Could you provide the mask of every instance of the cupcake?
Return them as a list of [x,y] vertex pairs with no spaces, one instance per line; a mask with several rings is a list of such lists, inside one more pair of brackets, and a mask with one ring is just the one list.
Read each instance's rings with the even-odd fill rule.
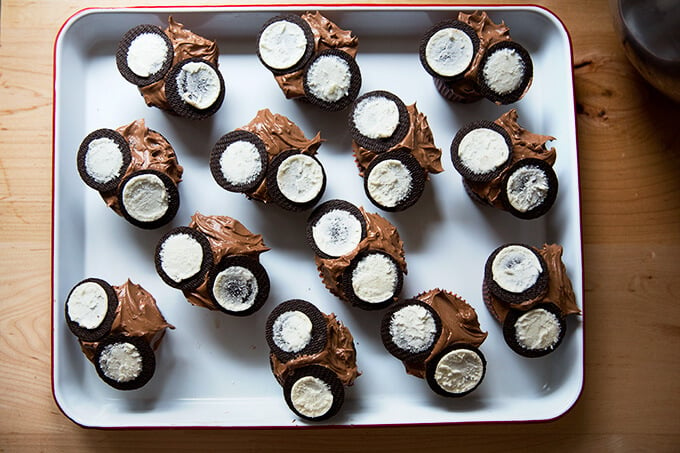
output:
[[235,316],[247,316],[259,310],[265,303],[269,295],[270,283],[267,272],[259,261],[259,255],[270,249],[265,246],[261,235],[253,234],[238,221],[226,216],[206,216],[197,212],[193,215],[188,227],[178,227],[167,232],[158,242],[155,252],[155,267],[162,280],[172,287],[182,290],[189,303],[212,310],[217,310]]
[[317,268],[324,284],[331,293],[354,306],[366,310],[375,310],[383,308],[395,302],[401,292],[406,266],[402,242],[396,229],[391,223],[377,214],[368,213],[362,208],[358,208],[345,200],[329,200],[316,208],[308,220],[306,228],[307,242],[314,251]]
[[270,365],[275,378],[283,388],[285,401],[294,413],[305,420],[316,421],[325,420],[337,414],[344,401],[345,386],[351,386],[359,375],[356,363],[356,351],[351,333],[333,314],[327,315],[307,301],[293,299],[282,303],[273,310],[266,321],[265,336],[270,349]]
[[395,94],[385,91],[372,91],[361,96],[354,102],[349,117],[349,125],[352,136],[352,146],[359,173],[364,179],[365,192],[370,201],[379,208],[388,211],[401,211],[413,205],[421,196],[430,173],[438,173],[443,171],[441,164],[441,150],[435,146],[433,136],[425,115],[418,111],[415,104],[407,106]]
[[542,357],[552,352],[561,344],[566,332],[566,316],[580,313],[572,287],[562,260],[563,247],[555,244],[545,245],[540,249],[523,244],[510,243],[502,245],[492,252],[486,262],[483,283],[483,296],[485,304],[495,319],[501,323],[505,340],[509,347],[518,354],[527,357]]
[[486,12],[477,11],[471,14],[460,12],[457,19],[446,20],[430,28],[422,38],[420,46],[420,60],[424,68],[433,78],[436,87],[442,96],[451,101],[463,103],[475,102],[484,97],[500,105],[512,103],[521,99],[528,90],[533,77],[533,63],[527,50],[511,39],[509,29],[504,23],[496,24],[489,18]]
[[102,279],[89,278],[75,285],[69,293],[65,302],[65,317],[67,326],[78,339],[83,353],[94,365],[98,375],[105,383],[119,390],[133,390],[144,386],[152,377],[155,371],[156,361],[154,352],[159,347],[167,328],[174,329],[165,319],[159,310],[152,295],[140,286],[129,281],[119,286],[112,286]]
[[426,380],[431,389],[438,394],[449,397],[460,397],[468,394],[477,388],[483,380],[486,370],[486,360],[479,348],[487,336],[486,332],[481,331],[475,310],[460,297],[444,290],[434,289],[392,306],[384,316],[381,325],[381,337],[384,345],[388,352],[403,362],[407,373]]
[[218,48],[216,43],[193,33],[169,16],[167,28],[163,29],[154,25],[144,24],[130,29],[119,42],[116,57],[117,67],[124,78],[137,86],[147,104],[189,119],[204,119],[211,116],[220,108],[225,96],[225,86],[223,78],[218,68]]
[[287,99],[304,99],[326,111],[336,111],[345,109],[358,95],[361,84],[361,74],[355,59],[359,40],[348,30],[343,30],[318,12],[308,13],[299,16],[291,14],[273,17],[264,24],[258,36],[257,55],[264,66],[271,71]]
[[259,111],[253,120],[246,125],[221,137],[215,145],[210,156],[210,169],[215,180],[225,190],[242,193],[248,197],[265,203],[272,202],[284,209],[292,211],[300,211],[309,209],[317,203],[323,194],[326,184],[326,175],[322,165],[315,155],[322,141],[318,132],[312,139],[307,139],[301,129],[285,116],[272,113],[268,108]]
[[184,169],[179,165],[173,148],[161,134],[146,127],[144,119],[140,119],[114,130],[108,129],[98,129],[87,135],[80,145],[77,155],[77,165],[80,176],[86,184],[99,192],[108,206],[132,224],[145,229],[154,229],[166,224],[174,218],[179,207],[180,200],[178,186]]
[[558,179],[553,167],[556,157],[555,148],[546,148],[546,142],[556,138],[532,133],[517,124],[517,111],[512,109],[493,122],[487,121],[476,121],[467,124],[460,129],[454,138],[451,147],[451,158],[454,166],[463,178],[463,184],[469,196],[479,203],[507,211],[516,217],[523,219],[533,219],[544,215],[553,205],[557,196],[558,186]]

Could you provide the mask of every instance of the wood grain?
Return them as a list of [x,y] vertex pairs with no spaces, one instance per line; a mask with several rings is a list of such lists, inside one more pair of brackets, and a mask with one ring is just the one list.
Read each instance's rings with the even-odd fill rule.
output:
[[[140,449],[278,451],[430,450],[465,451],[680,451],[680,443],[680,249],[680,108],[647,86],[627,62],[615,36],[606,1],[542,2],[565,22],[573,42],[581,183],[585,273],[586,335],[586,379],[583,394],[571,412],[551,423],[294,430],[97,431],[79,428],[60,413],[51,396],[50,320],[52,55],[53,42],[61,24],[76,11],[90,5],[84,1],[35,1],[5,0],[1,3],[0,48],[0,323],[0,451],[131,451]],[[98,6],[118,6],[144,3],[128,1],[99,1]],[[187,3],[166,0],[165,5]]]

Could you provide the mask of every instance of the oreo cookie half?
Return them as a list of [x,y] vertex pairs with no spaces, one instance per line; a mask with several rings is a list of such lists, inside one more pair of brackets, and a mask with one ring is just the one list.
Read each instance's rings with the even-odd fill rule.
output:
[[352,305],[367,310],[375,310],[383,308],[395,302],[401,292],[403,281],[403,272],[394,258],[387,253],[377,250],[367,250],[359,253],[345,270],[342,278],[344,295]]
[[566,332],[566,322],[560,310],[552,303],[538,304],[527,311],[515,310],[510,310],[503,324],[503,335],[506,342],[514,352],[520,355],[531,358],[544,356],[552,352],[561,344]]
[[379,155],[373,159],[364,174],[364,189],[367,196],[372,203],[379,208],[386,211],[402,211],[413,205],[421,196],[424,190],[426,173],[415,157],[405,150],[394,150]]
[[93,361],[97,372],[100,378],[109,385],[119,390],[133,390],[144,386],[152,377],[155,371],[155,355],[151,347],[143,337],[130,337],[122,335],[111,335],[100,342],[96,349]]
[[119,186],[118,196],[121,212],[124,218],[134,225],[146,229],[154,229],[166,224],[172,220],[178,211],[180,201],[178,188],[169,176],[156,170],[147,169],[135,172],[125,177]]
[[485,267],[485,280],[488,290],[502,301],[511,305],[542,297],[546,293],[548,285],[548,273],[545,261],[534,249],[526,245],[513,243],[503,245],[497,248],[488,258]]
[[282,362],[286,362],[298,356],[309,355],[319,352],[325,347],[327,339],[327,322],[322,312],[308,301],[293,299],[282,303],[273,310],[266,321],[265,333],[266,339],[272,353]]
[[455,344],[446,348],[440,353],[429,361],[426,366],[426,379],[431,389],[437,394],[448,397],[460,397],[468,394],[476,389],[484,379],[486,368],[486,359],[479,349],[473,346],[465,344]]
[[261,139],[255,134],[247,131],[235,130],[224,135],[219,139],[211,152],[210,159],[210,167],[212,175],[218,184],[227,191],[245,193],[253,190],[259,186],[266,174],[268,161],[268,157],[265,146]]
[[522,219],[533,219],[544,215],[552,206],[556,200],[558,189],[558,180],[555,172],[551,165],[541,159],[527,158],[517,162],[507,171],[502,183],[501,200],[506,210],[515,216]]
[[302,153],[297,150],[291,150],[276,155],[269,165],[267,171],[267,190],[273,202],[286,210],[295,211],[302,211],[313,207],[322,196],[326,185],[326,175],[323,167],[319,160],[314,156]]
[[267,300],[270,289],[270,280],[264,267],[254,258],[244,255],[231,255],[223,258],[214,269],[208,281],[208,289],[212,301],[217,308],[226,313],[237,316],[247,316],[259,310]]
[[257,55],[264,66],[276,75],[282,75],[303,69],[314,53],[314,36],[310,25],[298,15],[278,15],[265,22],[258,36],[257,43]]
[[533,66],[531,58],[527,50],[519,44],[513,41],[502,41],[488,48],[480,60],[478,75],[478,83],[481,95],[498,104],[509,104],[517,101],[522,98],[529,86],[533,77]]
[[470,67],[479,48],[480,40],[474,29],[468,25],[458,20],[446,20],[429,29],[423,37],[420,46],[420,61],[426,71],[434,77],[446,80],[454,80],[461,77]]
[[307,221],[306,230],[307,241],[317,255],[326,259],[339,257],[347,254],[354,250],[366,236],[366,221],[360,210],[354,205],[346,201],[334,199],[323,203],[314,210]]
[[82,180],[90,187],[101,192],[106,192],[115,190],[128,167],[131,161],[131,152],[128,142],[121,134],[114,130],[105,128],[96,130],[87,135],[81,143],[77,155],[77,167]]
[[140,87],[145,86],[163,79],[171,67],[174,56],[174,49],[171,41],[161,28],[148,24],[143,24],[131,29],[124,34],[118,45],[116,53],[116,63],[119,71],[126,80]]
[[216,65],[201,58],[190,58],[179,62],[172,67],[166,78],[165,93],[171,109],[179,116],[197,120],[204,119],[214,114],[221,106],[225,96],[225,84],[222,76]]
[[482,120],[467,124],[458,131],[451,144],[451,159],[455,168],[465,179],[476,182],[485,182],[494,179],[508,166],[512,158],[512,143],[511,138],[506,130],[494,122]]
[[335,49],[328,49],[318,53],[310,60],[303,73],[303,86],[306,99],[311,103],[327,111],[337,111],[345,109],[357,98],[361,85],[361,75],[359,67],[353,57],[345,52]]
[[341,381],[333,371],[320,365],[310,365],[296,369],[293,373],[284,383],[283,388],[285,401],[294,413],[304,419],[311,421],[320,421],[330,418],[338,412],[344,401],[344,388]]
[[71,290],[65,302],[65,318],[68,326],[72,333],[82,340],[90,342],[97,341],[109,334],[115,316],[115,312],[118,305],[118,299],[114,289],[106,281],[95,278],[88,278],[75,285]]
[[389,308],[382,320],[381,327],[381,339],[388,352],[403,362],[421,362],[429,356],[440,336],[442,331],[441,319],[437,312],[429,305],[416,299],[411,299],[396,304]]
[[184,290],[192,290],[198,287],[212,268],[213,262],[213,254],[208,240],[204,234],[195,229],[187,227],[178,227],[169,231],[160,238],[155,250],[155,269],[164,282],[172,287]]
[[385,91],[372,91],[362,95],[354,101],[349,117],[349,125],[353,140],[362,147],[377,153],[383,153],[398,144],[406,135],[410,127],[410,119],[406,106],[401,99],[392,93]]

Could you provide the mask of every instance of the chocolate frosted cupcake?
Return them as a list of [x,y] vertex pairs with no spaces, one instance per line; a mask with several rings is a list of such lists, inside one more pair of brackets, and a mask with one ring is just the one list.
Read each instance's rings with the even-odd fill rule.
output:
[[335,111],[344,109],[357,97],[361,84],[361,74],[355,59],[358,46],[358,39],[351,31],[342,29],[318,12],[299,15],[285,15],[273,17],[264,24],[258,36],[257,54],[264,66],[271,71],[287,99],[305,99],[325,110]]
[[432,133],[425,116],[418,111],[415,104],[406,106],[401,99],[392,93],[384,91],[373,91],[360,96],[353,104],[349,117],[349,125],[352,136],[353,151],[360,175],[364,177],[364,187],[367,197],[378,207],[387,211],[401,211],[413,205],[421,196],[430,173],[438,173],[443,171],[440,160],[442,151],[435,146]]
[[553,168],[556,158],[555,148],[546,148],[546,142],[556,138],[532,133],[517,124],[517,111],[512,109],[493,122],[485,121],[476,121],[463,126],[455,136],[451,146],[451,158],[454,166],[463,178],[463,184],[469,196],[479,203],[507,211],[520,219],[533,219],[544,215],[552,206],[556,200],[558,188],[558,178]]
[[243,193],[249,198],[267,203],[272,202],[287,210],[300,211],[313,207],[322,196],[326,185],[326,176],[322,165],[315,155],[322,141],[318,132],[312,139],[307,139],[301,129],[286,117],[265,109],[259,111],[254,119],[246,125],[221,137],[213,148],[210,158],[211,172],[217,183],[226,190]]
[[487,337],[487,333],[481,331],[475,310],[460,297],[444,290],[434,289],[392,306],[384,316],[381,327],[381,338],[388,352],[403,362],[407,373],[425,379],[432,390],[442,396],[453,397],[464,396],[477,388],[483,379],[486,369],[486,361],[479,347]]
[[206,216],[196,212],[188,227],[179,227],[171,230],[162,237],[156,246],[155,257],[156,270],[164,281],[171,286],[182,290],[190,304],[213,310],[218,310],[234,316],[247,316],[259,310],[265,303],[269,295],[270,285],[268,274],[259,261],[259,255],[270,249],[265,246],[261,236],[252,233],[238,221],[226,216]]
[[184,169],[178,164],[176,155],[172,147],[162,135],[146,127],[144,120],[140,119],[114,130],[108,129],[100,129],[91,133],[82,141],[77,154],[77,164],[80,176],[87,185],[99,191],[108,206],[135,226],[146,229],[154,229],[166,224],[174,218],[179,207],[180,199],[178,187]]
[[554,351],[560,344],[566,333],[566,316],[580,313],[570,281],[566,273],[566,269],[561,259],[563,250],[560,245],[545,245],[540,249],[522,244],[505,244],[494,251],[487,260],[482,290],[484,301],[491,314],[501,323],[505,340],[512,350],[525,357],[541,357]]
[[157,26],[146,24],[132,28],[125,34],[119,43],[116,55],[116,62],[121,75],[130,82],[137,85],[147,104],[189,119],[204,119],[212,115],[220,108],[225,96],[225,84],[218,67],[218,50],[216,42],[196,35],[169,16],[167,28],[163,30]]
[[395,227],[379,215],[365,212],[362,207],[358,208],[350,203],[340,200],[331,200],[318,206],[308,220],[306,236],[309,244],[316,254],[315,261],[323,282],[331,293],[354,306],[367,310],[381,309],[395,302],[401,292],[406,266],[402,242]]
[[266,321],[265,336],[270,349],[270,363],[273,374],[283,388],[285,401],[294,413],[306,420],[317,421],[328,419],[339,411],[344,401],[344,386],[351,386],[359,375],[356,363],[356,351],[351,333],[333,314],[327,315],[318,310],[314,305],[306,301],[294,299],[282,303],[273,310]]
[[160,312],[152,295],[142,288],[129,280],[121,286],[111,286],[105,280],[90,278],[80,282],[73,287],[65,302],[65,315],[67,324],[74,335],[78,337],[83,353],[93,363],[100,378],[109,385],[120,390],[133,390],[143,386],[153,377],[156,361],[154,352],[159,346],[167,328],[174,329],[164,318]]

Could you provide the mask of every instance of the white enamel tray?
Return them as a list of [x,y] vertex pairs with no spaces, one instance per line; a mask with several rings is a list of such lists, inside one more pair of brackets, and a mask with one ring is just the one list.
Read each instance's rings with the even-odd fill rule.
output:
[[[583,308],[579,181],[574,109],[571,47],[567,32],[557,17],[538,7],[487,7],[494,22],[506,21],[513,37],[530,51],[534,64],[534,81],[526,97],[512,106],[498,107],[485,99],[470,105],[453,104],[440,97],[418,58],[419,39],[428,27],[469,7],[355,7],[318,8],[341,27],[353,30],[360,40],[358,58],[363,80],[361,93],[378,89],[393,91],[407,104],[415,103],[427,115],[437,145],[442,148],[444,172],[432,177],[417,205],[402,213],[382,213],[396,225],[405,243],[408,270],[402,295],[406,298],[437,286],[458,293],[476,308],[482,328],[490,333],[481,348],[489,364],[484,382],[473,394],[459,400],[437,397],[424,381],[406,374],[401,363],[385,351],[378,332],[383,312],[366,312],[347,306],[324,289],[303,235],[308,212],[295,215],[223,190],[212,179],[208,166],[209,151],[221,135],[249,122],[258,110],[266,107],[295,121],[309,138],[319,130],[325,141],[318,154],[328,173],[328,186],[322,201],[338,197],[379,212],[366,198],[352,156],[345,113],[324,113],[309,105],[285,99],[270,74],[255,56],[256,35],[262,23],[285,8],[172,8],[88,9],[76,14],[62,28],[55,45],[53,277],[53,393],[60,408],[73,422],[90,427],[274,427],[319,426],[299,420],[286,406],[281,389],[270,372],[264,332],[265,317],[280,302],[294,297],[309,300],[325,312],[335,312],[354,334],[361,375],[347,393],[341,413],[326,423],[333,425],[378,425],[547,420],[563,415],[578,399],[583,385],[583,317],[570,317],[566,339],[555,353],[539,359],[521,358],[505,345],[500,328],[484,307],[480,290],[485,259],[501,242],[520,241],[539,246],[548,241],[564,245],[564,258],[579,304]],[[153,251],[158,238],[171,227],[186,225],[195,211],[238,218],[273,249],[260,257],[273,285],[264,309],[249,318],[236,318],[189,305],[180,292],[164,284],[154,270]],[[556,204],[544,218],[524,222],[505,212],[479,207],[468,198],[448,155],[454,135],[464,122],[480,119],[493,120],[511,108],[518,108],[520,124],[534,132],[558,137],[552,144],[558,151],[556,167],[560,185]],[[129,278],[153,293],[163,314],[177,329],[168,332],[158,353],[156,375],[146,387],[132,392],[119,392],[102,383],[63,320],[63,302],[71,287],[81,279],[97,276],[117,285]],[[114,128],[144,117],[149,127],[162,133],[174,147],[186,172],[180,186],[181,206],[173,224],[156,231],[138,230],[107,208],[97,193],[81,182],[76,169],[76,151],[83,137],[96,128]],[[200,35],[219,41],[219,63],[228,90],[222,109],[211,119],[195,123],[146,107],[136,88],[118,75],[114,55],[118,39],[129,29],[144,22],[165,26],[169,15]]]

